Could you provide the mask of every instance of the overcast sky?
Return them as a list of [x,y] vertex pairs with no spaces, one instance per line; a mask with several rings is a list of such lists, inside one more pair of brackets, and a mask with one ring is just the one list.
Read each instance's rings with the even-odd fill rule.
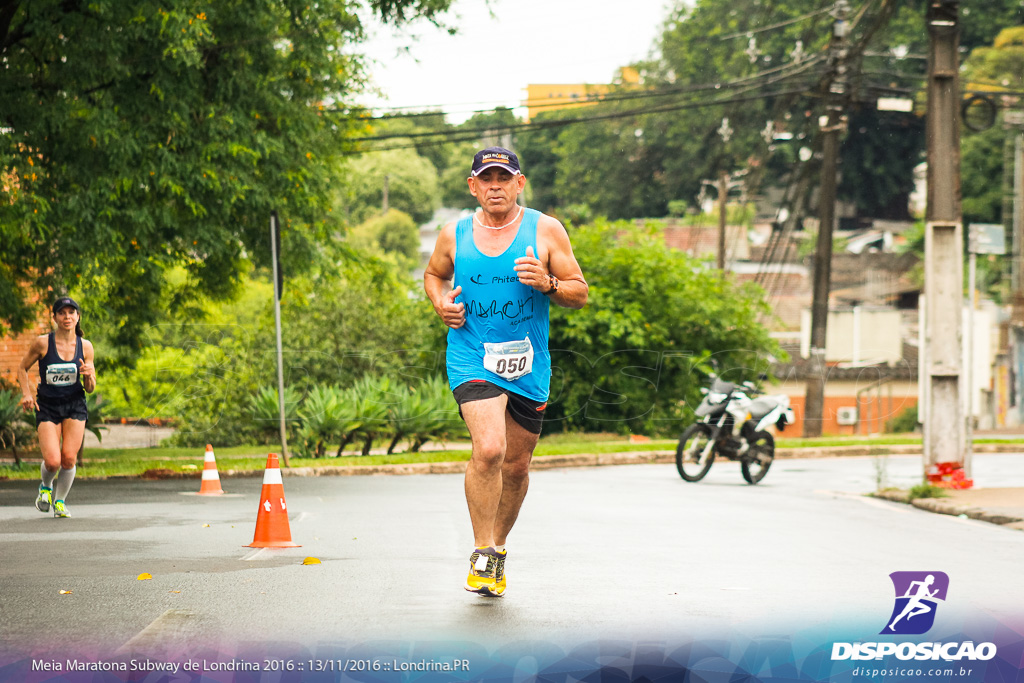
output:
[[650,56],[668,10],[666,0],[632,0],[626,3],[598,3],[588,0],[455,0],[450,22],[460,30],[454,37],[423,21],[396,33],[390,27],[371,29],[370,39],[363,47],[370,58],[373,83],[386,97],[363,97],[361,103],[376,107],[439,107],[452,114],[448,120],[455,124],[470,116],[473,110],[498,106],[517,106],[525,97],[525,87],[531,83],[608,83],[615,77],[617,68]]

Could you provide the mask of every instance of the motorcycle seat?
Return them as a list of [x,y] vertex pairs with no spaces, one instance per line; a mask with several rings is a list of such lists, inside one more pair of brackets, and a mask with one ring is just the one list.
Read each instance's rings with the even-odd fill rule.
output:
[[763,397],[753,400],[748,408],[753,420],[758,421],[778,406],[778,401],[769,397]]

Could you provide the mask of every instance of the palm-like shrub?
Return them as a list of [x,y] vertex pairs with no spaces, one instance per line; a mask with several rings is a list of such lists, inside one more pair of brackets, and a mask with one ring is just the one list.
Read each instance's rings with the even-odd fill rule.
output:
[[[256,431],[265,439],[272,440],[280,438],[280,410],[277,387],[267,386],[260,389],[250,401],[251,414]],[[300,393],[292,387],[286,387],[284,393],[284,403],[286,427],[297,427],[302,423],[299,414],[300,400]]]
[[345,393],[346,406],[349,410],[353,426],[347,433],[338,451],[339,456],[348,442],[354,439],[363,439],[362,455],[369,455],[374,440],[388,432],[390,424],[389,417],[389,407],[395,399],[391,392],[391,383],[387,377],[373,377],[366,375],[353,384]]
[[342,397],[342,393],[336,386],[318,385],[312,389],[306,397],[299,412],[303,425],[303,436],[307,447],[311,445],[313,457],[322,457],[326,450],[326,444],[334,442],[342,434],[346,424],[346,406]]
[[457,406],[443,377],[436,376],[422,382],[401,395],[397,401],[389,407],[389,416],[393,437],[387,452],[392,453],[400,440],[409,439],[411,452],[418,452],[424,443],[433,439],[445,439],[466,434],[465,426],[458,414]]
[[20,405],[21,397],[21,391],[0,389],[0,447],[12,449],[16,465],[21,465],[21,459],[17,450],[17,443],[19,438],[23,438],[30,433],[29,426],[26,421],[27,414]]

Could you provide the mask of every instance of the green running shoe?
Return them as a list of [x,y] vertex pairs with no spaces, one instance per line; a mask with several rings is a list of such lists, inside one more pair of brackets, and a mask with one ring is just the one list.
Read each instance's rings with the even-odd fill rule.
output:
[[67,518],[71,516],[63,500],[58,500],[53,502],[53,514],[55,518]]
[[35,507],[41,512],[45,513],[49,512],[52,504],[52,488],[47,488],[40,484],[38,494],[35,503]]

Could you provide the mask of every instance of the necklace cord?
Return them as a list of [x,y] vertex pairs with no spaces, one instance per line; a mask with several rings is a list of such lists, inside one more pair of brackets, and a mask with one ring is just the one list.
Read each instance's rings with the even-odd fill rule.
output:
[[499,230],[507,227],[515,223],[522,215],[525,207],[519,206],[519,210],[514,218],[509,222],[501,226],[490,226],[482,223],[477,216],[479,212],[473,214],[474,222],[484,228],[494,230]]

